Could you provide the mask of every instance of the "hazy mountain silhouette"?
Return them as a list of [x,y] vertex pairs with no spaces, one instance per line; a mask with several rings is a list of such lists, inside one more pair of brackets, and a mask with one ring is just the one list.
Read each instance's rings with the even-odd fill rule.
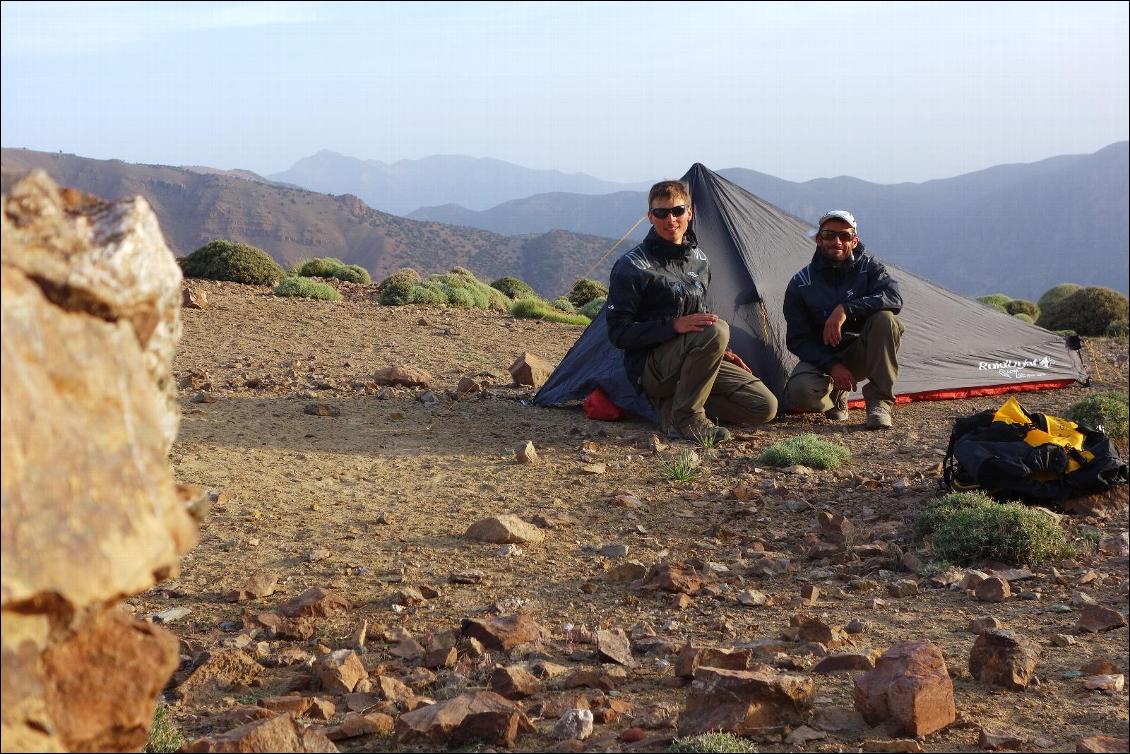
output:
[[[232,171],[130,164],[117,160],[95,160],[72,155],[3,148],[1,162],[3,191],[31,168],[44,168],[59,185],[72,187],[108,200],[126,196],[143,195],[154,208],[169,247],[181,256],[212,240],[222,238],[249,243],[265,250],[285,266],[304,258],[329,255],[366,268],[377,279],[400,267],[412,267],[424,273],[442,272],[461,265],[490,280],[510,274],[523,278],[544,296],[562,295],[614,243],[608,239],[559,231],[519,236],[506,236],[473,228],[406,219],[374,210],[354,195],[332,196],[234,175]],[[596,266],[592,276],[607,278],[614,254]]]
[[[1036,163],[1003,165],[955,177],[924,182],[881,185],[845,176],[794,183],[745,168],[720,169],[718,173],[791,214],[813,223],[827,209],[848,208],[856,214],[864,242],[883,258],[969,296],[999,291],[1032,299],[1059,282],[1101,285],[1127,291],[1130,200],[1128,196],[1128,142],[1118,142],[1090,155],[1057,156]],[[603,197],[561,193],[536,195],[477,212],[451,205],[419,208],[409,217],[455,223],[510,233],[532,233],[554,228],[618,238],[640,218],[647,203],[644,192],[620,192]],[[640,225],[632,236],[641,237],[648,225]]]
[[300,160],[288,170],[268,177],[273,180],[284,182],[319,192],[355,194],[372,207],[401,216],[423,205],[454,203],[475,210],[486,209],[505,201],[551,191],[562,191],[581,194],[603,194],[617,191],[646,189],[647,185],[604,181],[582,173],[568,174],[553,170],[535,170],[496,159],[449,155],[438,155],[416,160],[400,160],[391,164],[373,160],[363,160],[325,150]]

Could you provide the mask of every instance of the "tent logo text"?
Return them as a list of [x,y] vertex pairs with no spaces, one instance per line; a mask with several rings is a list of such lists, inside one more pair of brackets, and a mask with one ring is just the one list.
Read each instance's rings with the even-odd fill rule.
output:
[[1056,363],[1047,356],[1037,359],[1007,360],[1000,362],[988,362],[982,361],[978,363],[978,371],[984,371],[988,370],[997,371],[1002,377],[1018,379],[1047,376],[1043,373],[1037,373],[1025,372],[1026,369],[1047,369]]

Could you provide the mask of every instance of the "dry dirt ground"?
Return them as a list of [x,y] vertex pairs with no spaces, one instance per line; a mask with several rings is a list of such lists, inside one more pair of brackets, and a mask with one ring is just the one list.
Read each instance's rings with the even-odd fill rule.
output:
[[[457,629],[462,618],[522,608],[554,635],[542,651],[564,665],[594,665],[591,646],[569,641],[564,626],[631,629],[642,621],[673,641],[727,646],[780,637],[792,615],[803,613],[842,626],[857,618],[866,624],[855,645],[883,649],[898,641],[930,639],[943,649],[954,684],[959,721],[920,742],[927,751],[974,751],[982,723],[1027,730],[1030,750],[1070,750],[1085,735],[1127,736],[1127,695],[1084,691],[1078,670],[1094,657],[1108,658],[1122,674],[1128,670],[1127,629],[1079,635],[1071,591],[1083,589],[1100,603],[1126,613],[1127,558],[1096,553],[1097,538],[1126,530],[1126,517],[1065,516],[1063,526],[1084,551],[1077,559],[1034,567],[1035,577],[1013,585],[1033,598],[982,604],[963,591],[934,587],[925,573],[895,573],[885,557],[806,558],[821,508],[843,514],[860,529],[856,543],[913,549],[909,524],[916,511],[937,492],[938,471],[953,418],[1000,404],[998,397],[900,406],[893,432],[865,433],[859,410],[841,426],[818,417],[789,416],[704,455],[704,473],[690,483],[670,482],[648,442],[654,428],[639,421],[604,423],[587,420],[579,409],[548,410],[528,405],[529,389],[510,387],[507,366],[525,349],[558,362],[582,328],[523,320],[492,312],[380,307],[360,288],[340,303],[275,298],[268,290],[223,283],[194,283],[207,292],[209,309],[183,311],[184,334],[174,369],[179,379],[209,382],[212,402],[196,402],[197,388],[181,387],[182,427],[171,457],[177,479],[221,494],[202,520],[200,544],[184,558],[179,577],[129,601],[138,616],[182,606],[192,612],[168,625],[181,640],[184,659],[236,637],[241,610],[270,611],[313,585],[330,586],[356,605],[347,616],[320,619],[316,638],[299,646],[341,648],[363,618],[370,622],[367,666],[383,663],[391,674],[412,669],[391,656],[380,630],[401,625],[420,639],[427,631]],[[1021,692],[988,690],[969,677],[970,619],[987,614],[1040,643],[1039,683]],[[694,558],[728,567],[719,597],[697,597],[681,610],[666,593],[642,591],[604,578],[620,561],[598,553],[604,544],[626,544],[629,560],[683,562]],[[787,474],[757,464],[764,447],[807,431],[849,446],[852,456],[842,473]],[[193,705],[173,704],[173,716],[189,739],[219,731],[221,711],[291,689],[295,671],[269,667],[253,685]],[[1094,341],[1085,354],[1097,385],[1020,396],[1027,408],[1055,414],[1099,388],[1127,388],[1126,341]],[[656,657],[643,657],[616,693],[642,716],[653,704],[681,707],[687,692]],[[496,545],[465,541],[461,533],[482,517],[509,513],[552,525],[544,541],[505,557]],[[381,398],[371,383],[373,371],[398,362],[430,371],[438,402],[426,406],[416,389],[396,388]],[[852,707],[852,672],[816,676],[816,707]],[[223,596],[261,569],[279,574],[278,592],[250,603],[228,603]],[[880,730],[834,733],[807,745],[806,751],[857,751],[864,739],[885,737]],[[760,549],[789,557],[788,572],[770,577],[739,575]],[[484,685],[481,671],[462,681],[446,669],[422,694],[443,699],[465,685]],[[614,737],[633,722],[626,718],[598,729],[586,745],[599,751],[628,748]],[[493,384],[485,397],[457,401],[445,394],[465,374]],[[387,598],[405,586],[434,586],[440,596],[396,609]],[[534,720],[540,732],[518,739],[523,751],[551,748],[553,720]],[[393,738],[371,737],[340,741],[343,750],[400,750]],[[742,589],[761,589],[775,602],[767,607],[742,607],[734,597]],[[917,578],[922,592],[902,599],[886,593],[889,582]],[[542,459],[536,466],[515,463],[515,449],[530,439]],[[451,574],[476,569],[485,574],[481,584],[451,584]],[[800,588],[815,583],[823,593],[814,606],[798,605]],[[315,401],[341,409],[337,417],[303,413]],[[778,735],[758,742],[760,750],[790,750]],[[625,492],[639,497],[639,508],[622,507],[611,498]],[[1053,633],[1073,635],[1077,643],[1060,649],[1048,640]],[[605,462],[604,474],[584,473],[582,466]],[[795,654],[795,665],[810,666],[816,658]],[[1099,578],[1079,587],[1088,570]],[[290,644],[275,640],[270,654]]]

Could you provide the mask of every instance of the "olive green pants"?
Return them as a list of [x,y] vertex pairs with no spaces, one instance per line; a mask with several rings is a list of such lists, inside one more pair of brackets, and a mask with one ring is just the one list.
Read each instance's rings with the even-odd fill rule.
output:
[[777,411],[777,399],[757,377],[722,358],[729,342],[729,325],[719,319],[715,324],[698,333],[682,334],[652,349],[645,364],[642,377],[643,388],[660,415],[660,424],[664,431],[682,426],[692,419],[705,417],[734,424],[760,424],[773,420]]
[[[891,407],[895,402],[894,385],[898,371],[897,355],[904,327],[894,314],[884,310],[869,316],[858,339],[838,354],[840,362],[849,369],[857,381],[868,380],[861,390],[867,404],[881,403]],[[834,407],[841,391],[835,390],[830,376],[812,364],[801,361],[793,370],[785,389],[785,400],[790,409],[805,412],[825,412]]]

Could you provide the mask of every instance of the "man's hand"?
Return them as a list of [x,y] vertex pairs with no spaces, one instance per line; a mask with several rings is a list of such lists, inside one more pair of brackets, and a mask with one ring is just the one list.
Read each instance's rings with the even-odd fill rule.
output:
[[723,355],[723,360],[732,363],[751,374],[753,374],[752,369],[735,353],[731,351],[726,351]]
[[824,328],[823,339],[824,344],[833,348],[839,346],[842,340],[842,326],[846,322],[847,316],[842,305],[838,305],[831,313],[826,321]]
[[847,367],[840,363],[836,363],[831,369],[830,375],[834,386],[837,390],[849,392],[854,392],[856,388],[855,378]]
[[718,321],[717,315],[708,313],[695,313],[676,318],[672,322],[675,331],[680,334],[703,332],[705,328],[714,324]]

